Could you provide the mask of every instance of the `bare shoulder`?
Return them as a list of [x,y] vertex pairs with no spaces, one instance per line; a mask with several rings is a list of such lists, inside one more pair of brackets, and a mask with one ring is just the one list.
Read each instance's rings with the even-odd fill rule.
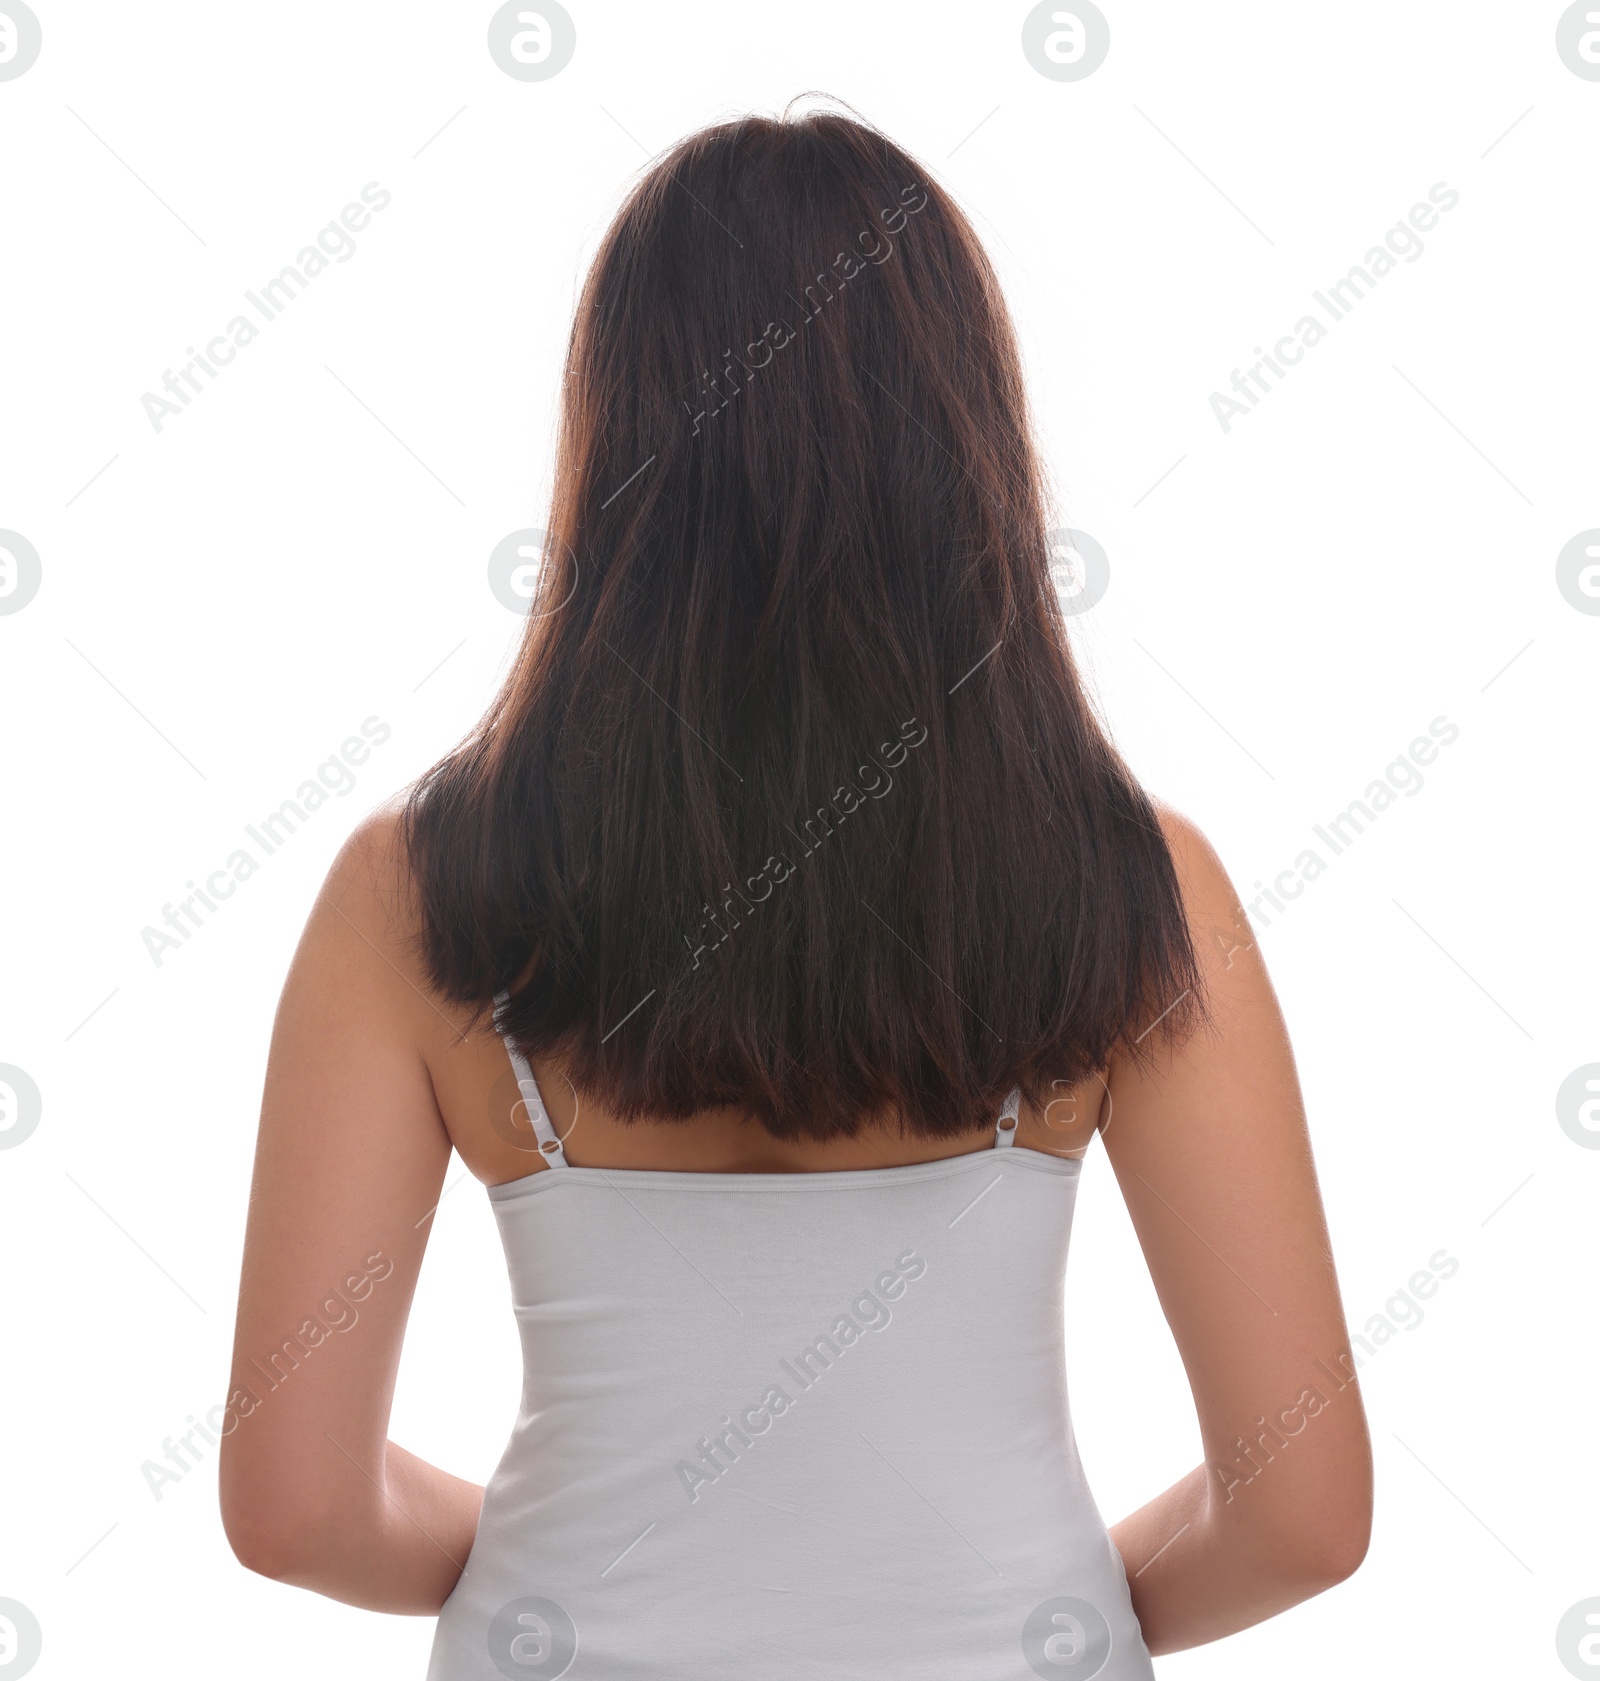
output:
[[404,841],[402,800],[398,797],[361,819],[335,856],[320,891],[313,918],[344,920],[368,938],[377,941],[386,956],[396,959],[414,944],[419,922],[417,899]]
[[1210,910],[1219,900],[1238,901],[1222,861],[1211,841],[1191,817],[1160,800],[1151,799],[1176,870],[1186,905]]
[[404,839],[402,798],[397,798],[369,814],[354,829],[332,862],[306,926],[295,964],[311,994],[327,1006],[348,1014],[358,1002],[387,1011],[431,1040],[439,1025],[454,1028],[453,1013],[442,1006],[428,981],[420,953],[420,910]]
[[[1217,850],[1197,824],[1184,813],[1152,796],[1151,802],[1172,859],[1206,999],[1215,1002],[1214,975],[1229,968],[1238,952],[1254,941],[1237,895]],[[1114,1108],[1112,1084],[1127,1085],[1134,1059],[1119,1051],[1107,1067],[1075,1083],[1053,1081],[1050,1097],[1038,1111],[1025,1106],[1017,1141],[1058,1155],[1083,1156],[1095,1134],[1107,1130]],[[1176,1039],[1163,1048],[1176,1051],[1182,1039]],[[1163,1044],[1167,1036],[1163,1030],[1151,1044]]]
[[1219,969],[1229,969],[1238,953],[1255,950],[1254,934],[1239,895],[1216,848],[1192,818],[1161,801],[1152,800],[1172,858],[1197,959],[1203,975],[1209,978]]
[[413,893],[403,834],[403,796],[397,796],[364,817],[351,832],[332,863],[324,888],[324,894],[333,893],[341,900],[354,896],[382,903],[394,910],[407,911]]

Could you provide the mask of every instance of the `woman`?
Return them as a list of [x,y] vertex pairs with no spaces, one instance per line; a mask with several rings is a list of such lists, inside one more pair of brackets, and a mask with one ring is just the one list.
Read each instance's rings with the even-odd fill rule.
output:
[[[691,136],[645,176],[614,221],[590,272],[571,339],[547,562],[517,663],[478,731],[344,849],[308,922],[274,1028],[247,1242],[221,1497],[232,1547],[249,1568],[371,1609],[440,1615],[430,1676],[786,1677],[1149,1677],[1151,1657],[1240,1630],[1348,1576],[1368,1543],[1371,1460],[1356,1386],[1329,1382],[1348,1346],[1290,1050],[1274,996],[1227,875],[1199,832],[1149,800],[1107,741],[1077,681],[1050,581],[1047,519],[1012,332],[993,272],[960,210],[903,150],[850,118],[738,121]],[[1206,1461],[1107,1532],[1083,1479],[1065,1403],[1061,1274],[1081,1161],[1101,1135],[1192,1384]],[[451,1148],[487,1186],[504,1241],[527,1368],[519,1422],[486,1492],[385,1439],[407,1309]],[[304,1312],[334,1285],[361,1308],[337,1338]]]

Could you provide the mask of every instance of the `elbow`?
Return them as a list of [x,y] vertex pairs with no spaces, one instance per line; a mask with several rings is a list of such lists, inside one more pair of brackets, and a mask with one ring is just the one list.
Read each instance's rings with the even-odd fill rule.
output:
[[225,1458],[219,1493],[223,1530],[235,1559],[250,1572],[277,1581],[299,1585],[314,1574],[327,1538],[326,1514],[318,1514],[305,1500],[287,1498],[285,1490],[293,1487],[292,1479],[241,1475],[237,1464],[231,1470]]
[[1373,1494],[1370,1464],[1351,1465],[1334,1479],[1277,1488],[1273,1507],[1235,1513],[1234,1521],[1244,1526],[1240,1540],[1264,1578],[1270,1578],[1293,1590],[1296,1598],[1308,1598],[1347,1580],[1359,1569],[1368,1552],[1372,1532]]
[[1359,1448],[1353,1450],[1331,1489],[1325,1486],[1307,1501],[1314,1518],[1306,1537],[1306,1563],[1321,1587],[1330,1587],[1351,1577],[1363,1563],[1370,1546],[1374,1507],[1374,1471],[1369,1442],[1364,1438]]
[[1308,1498],[1293,1535],[1282,1542],[1282,1560],[1298,1582],[1315,1594],[1351,1578],[1365,1559],[1370,1545],[1373,1507],[1370,1473],[1363,1477],[1353,1472],[1349,1484],[1334,1498]]
[[1364,1513],[1341,1517],[1325,1527],[1319,1527],[1302,1536],[1293,1554],[1293,1567],[1298,1578],[1314,1592],[1324,1591],[1352,1577],[1367,1556],[1371,1533],[1370,1506]]
[[265,1578],[278,1581],[289,1581],[296,1575],[299,1567],[298,1555],[292,1539],[257,1526],[225,1522],[225,1532],[235,1559],[246,1569]]
[[238,1503],[223,1502],[223,1528],[233,1555],[244,1568],[265,1578],[286,1583],[299,1583],[314,1566],[314,1531],[285,1514],[239,1508]]

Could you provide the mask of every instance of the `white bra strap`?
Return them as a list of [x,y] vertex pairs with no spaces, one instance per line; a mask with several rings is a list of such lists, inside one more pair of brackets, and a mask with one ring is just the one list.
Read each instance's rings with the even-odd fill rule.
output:
[[494,1025],[504,1044],[541,1153],[551,1168],[567,1167],[561,1142],[546,1112],[538,1084],[530,1065],[514,1046],[501,1025],[501,1015],[509,1000],[509,992],[501,991],[495,995],[496,1008]]
[[1021,1094],[1019,1088],[1014,1088],[1006,1099],[997,1121],[995,1144],[996,1148],[1013,1146],[1015,1142]]

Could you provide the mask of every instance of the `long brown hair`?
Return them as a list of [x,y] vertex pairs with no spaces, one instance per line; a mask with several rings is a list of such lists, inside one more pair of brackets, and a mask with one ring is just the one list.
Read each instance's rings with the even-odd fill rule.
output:
[[916,1136],[946,1138],[979,1126],[1014,1082],[1037,1104],[1142,1041],[1157,1016],[1169,1037],[1196,1017],[1197,969],[1170,856],[1151,804],[1108,741],[1078,682],[1049,571],[1047,513],[1011,324],[992,269],[966,217],[923,168],[882,134],[846,115],[815,112],[791,119],[743,118],[690,135],[641,177],[608,230],[588,275],[570,338],[545,566],[515,668],[477,730],[412,790],[403,826],[421,903],[425,968],[445,996],[479,1006],[509,987],[508,1026],[526,1054],[557,1056],[575,1085],[624,1118],[681,1119],[709,1106],[736,1105],[781,1139],[849,1136],[865,1117],[894,1114]]

